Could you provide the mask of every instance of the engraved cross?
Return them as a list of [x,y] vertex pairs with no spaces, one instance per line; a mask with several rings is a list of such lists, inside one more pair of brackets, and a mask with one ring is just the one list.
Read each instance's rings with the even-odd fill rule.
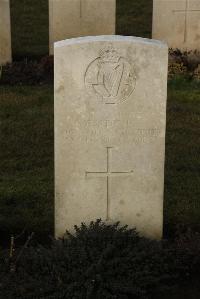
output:
[[130,176],[133,172],[133,170],[129,171],[120,171],[114,172],[116,171],[111,171],[110,166],[110,162],[112,147],[107,147],[106,150],[107,158],[107,162],[106,171],[98,171],[94,172],[86,171],[86,178],[89,177],[93,177],[97,178],[98,177],[103,178],[101,177],[106,178],[107,188],[107,196],[106,194],[107,200],[107,205],[106,220],[109,220],[110,218],[110,192],[111,194],[110,185],[110,178],[113,177],[126,176]]
[[188,19],[189,13],[196,12],[200,12],[200,9],[189,9],[189,0],[184,0],[186,1],[185,4],[185,9],[183,10],[179,9],[181,10],[173,10],[174,13],[184,13],[185,28],[184,29],[184,44],[187,40],[188,34]]

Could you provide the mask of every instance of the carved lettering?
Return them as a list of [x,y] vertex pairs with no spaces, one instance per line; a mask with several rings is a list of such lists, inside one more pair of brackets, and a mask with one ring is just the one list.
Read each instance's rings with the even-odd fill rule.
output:
[[[76,129],[66,129],[65,134],[65,138],[71,142],[75,141],[80,140],[87,143],[95,143],[101,141],[103,144],[108,145],[122,143],[126,141],[130,143],[136,144],[149,143],[155,142],[161,133],[161,130],[158,128],[135,128],[131,120],[127,120],[123,121],[118,119],[111,120],[87,120],[84,122],[77,122]],[[84,135],[79,136],[78,133],[83,126],[85,126],[86,130]],[[118,132],[117,136],[112,133],[116,131]]]

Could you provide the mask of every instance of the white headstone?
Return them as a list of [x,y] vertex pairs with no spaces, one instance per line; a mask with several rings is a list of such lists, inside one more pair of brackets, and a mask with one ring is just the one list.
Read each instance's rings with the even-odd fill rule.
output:
[[71,230],[74,225],[100,218],[105,221],[118,221],[136,228],[145,236],[156,238],[160,238],[162,234],[163,214],[164,153],[165,147],[166,98],[167,82],[168,50],[166,45],[158,41],[132,37],[110,36],[80,38],[57,42],[54,49],[55,65],[55,186],[56,190],[55,205],[55,232],[57,237],[63,235],[66,229]]
[[53,42],[60,41],[69,38],[84,36],[103,35],[115,34],[115,20],[116,0],[49,0],[49,34],[50,50],[50,54],[53,54]]
[[7,62],[11,62],[11,36],[10,17],[10,4],[9,0],[0,0],[0,65],[3,65],[7,63]]
[[166,41],[171,48],[178,48],[182,50],[200,50],[200,0],[154,0],[153,11],[153,38],[161,40]]

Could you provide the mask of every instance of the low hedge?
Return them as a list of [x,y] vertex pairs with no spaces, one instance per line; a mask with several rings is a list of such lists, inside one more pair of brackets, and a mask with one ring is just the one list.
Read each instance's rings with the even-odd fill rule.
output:
[[178,49],[175,50],[171,49],[169,51],[169,78],[174,78],[172,77],[181,75],[191,79],[195,79],[199,81],[200,79],[200,51],[195,50],[193,51],[181,51]]
[[18,61],[14,61],[13,63],[9,63],[1,68],[0,71],[0,84],[5,85],[31,85],[52,84],[53,82],[53,56],[46,56],[39,60],[40,61],[34,60],[35,61],[24,59],[26,60]]
[[112,225],[107,225],[100,220],[91,223],[87,227],[84,223],[79,227],[75,226],[75,234],[66,233],[65,238],[58,240],[53,240],[50,247],[33,244],[26,242],[25,246],[21,249],[16,250],[14,259],[9,259],[9,252],[5,250],[1,252],[0,259],[0,298],[31,299],[35,298],[46,299],[54,298],[81,299],[124,299],[135,298],[133,299],[161,298],[161,294],[174,286],[195,276],[199,275],[200,257],[200,235],[188,233],[172,242],[150,240],[140,236],[134,229],[129,229],[125,226],[123,227],[116,223]]

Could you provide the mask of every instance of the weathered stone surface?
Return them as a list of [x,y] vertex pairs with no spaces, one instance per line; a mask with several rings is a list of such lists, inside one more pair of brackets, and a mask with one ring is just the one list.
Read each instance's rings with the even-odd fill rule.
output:
[[55,61],[55,186],[56,190],[55,205],[55,236],[62,236],[66,229],[71,230],[74,225],[100,218],[107,221],[117,221],[135,227],[145,236],[156,238],[160,238],[162,234],[163,212],[164,151],[165,147],[166,90],[167,82],[168,49],[166,45],[158,41],[131,37],[109,36],[79,38],[57,42],[54,49]]
[[153,38],[161,40],[166,41],[171,48],[178,48],[182,50],[187,50],[196,49],[200,50],[200,0],[154,0],[153,17]]
[[9,0],[1,0],[0,3],[0,65],[6,64],[7,62],[11,62],[11,37],[10,18],[10,4]]
[[69,38],[84,36],[104,35],[115,34],[115,20],[116,0],[49,0],[49,30],[50,50],[50,54],[53,54],[53,42],[60,41]]

